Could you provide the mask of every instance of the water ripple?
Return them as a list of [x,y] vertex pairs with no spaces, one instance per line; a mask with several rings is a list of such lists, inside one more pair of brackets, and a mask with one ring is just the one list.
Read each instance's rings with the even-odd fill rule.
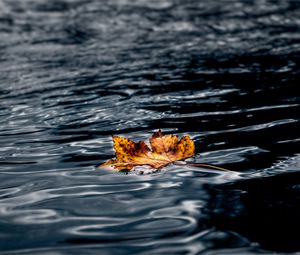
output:
[[[271,252],[294,252],[299,250],[299,240],[287,229],[300,230],[295,228],[299,212],[299,96],[299,5],[298,1],[248,1],[232,0],[221,4],[217,1],[157,1],[135,0],[90,1],[68,0],[46,1],[0,0],[0,144],[0,254],[7,254],[259,254]],[[196,143],[196,155],[187,162],[213,164],[230,169],[224,172],[195,166],[169,166],[152,174],[140,175],[138,171],[128,174],[104,171],[94,166],[114,156],[111,134],[125,136],[136,141],[146,140],[158,129],[180,135],[189,134]],[[278,220],[266,225],[271,217]]]

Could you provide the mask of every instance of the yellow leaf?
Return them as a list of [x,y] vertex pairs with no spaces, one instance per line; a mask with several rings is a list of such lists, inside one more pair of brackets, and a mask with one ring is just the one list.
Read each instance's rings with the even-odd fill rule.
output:
[[184,136],[178,141],[178,136],[174,135],[165,135],[159,130],[158,132],[154,133],[150,139],[149,138],[151,149],[142,141],[134,142],[127,138],[117,136],[113,136],[114,147],[115,151],[115,158],[108,161],[98,167],[105,168],[110,168],[112,167],[119,170],[130,170],[136,166],[147,165],[153,168],[158,169],[163,167],[175,161],[185,159],[193,156],[195,152],[195,147],[194,143],[189,136]]

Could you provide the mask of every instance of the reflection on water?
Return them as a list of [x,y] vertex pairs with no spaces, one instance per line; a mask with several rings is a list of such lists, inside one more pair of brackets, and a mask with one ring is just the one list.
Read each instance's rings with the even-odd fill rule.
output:
[[[297,218],[300,212],[299,199],[299,180],[300,176],[298,171],[286,173],[286,167],[284,172],[274,176],[243,180],[228,184],[218,186],[218,188],[213,187],[211,191],[211,197],[213,201],[207,209],[212,217],[211,222],[220,229],[230,229],[243,235],[267,249],[289,252],[297,251],[299,247],[299,238],[295,234],[298,230],[300,226],[299,221]],[[296,162],[299,166],[299,156]]]
[[[90,1],[68,0],[42,1],[0,0],[0,234],[0,254],[237,254],[260,254],[274,252],[296,252],[300,250],[298,236],[291,233],[300,229],[298,222],[299,206],[299,100],[295,89],[299,83],[299,1],[281,1],[218,1],[172,0],[154,1],[136,0]],[[94,165],[113,157],[111,134],[119,134],[135,140],[145,140],[158,128],[168,133],[188,134],[195,140],[197,149],[194,161],[218,165],[234,172],[209,171],[196,167],[170,166],[152,175],[120,174],[97,170]]]

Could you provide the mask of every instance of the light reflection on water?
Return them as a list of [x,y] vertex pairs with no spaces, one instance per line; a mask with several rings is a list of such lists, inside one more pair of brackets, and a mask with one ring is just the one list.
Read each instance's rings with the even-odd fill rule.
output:
[[[40,1],[0,0],[0,219],[0,254],[241,254],[256,254],[272,252],[299,252],[299,240],[288,229],[298,230],[299,200],[299,102],[296,91],[299,81],[299,3],[295,1],[227,1],[221,4],[217,1],[143,1],[114,0],[109,2],[72,0]],[[121,135],[136,140],[147,140],[152,133],[159,129],[167,133],[188,134],[196,141],[197,152],[193,160],[200,163],[214,164],[233,170],[229,172],[214,171],[197,167],[171,165],[161,171],[145,175],[108,172],[94,167],[113,156],[111,134]],[[274,219],[276,223],[269,225],[269,219]]]

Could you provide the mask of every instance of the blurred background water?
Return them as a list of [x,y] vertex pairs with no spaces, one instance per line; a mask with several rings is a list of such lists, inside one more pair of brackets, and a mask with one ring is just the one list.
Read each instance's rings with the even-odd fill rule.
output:
[[[234,0],[230,1],[174,0],[50,0],[0,0],[0,254],[244,254],[295,253],[300,250],[300,220],[299,92],[300,64],[300,0]],[[165,133],[188,134],[196,141],[197,153],[193,161],[229,168],[234,173],[223,173],[195,167],[168,166],[160,172],[151,175],[119,174],[96,169],[95,165],[114,156],[110,135],[117,134],[137,140],[146,140],[157,129],[162,129]]]

